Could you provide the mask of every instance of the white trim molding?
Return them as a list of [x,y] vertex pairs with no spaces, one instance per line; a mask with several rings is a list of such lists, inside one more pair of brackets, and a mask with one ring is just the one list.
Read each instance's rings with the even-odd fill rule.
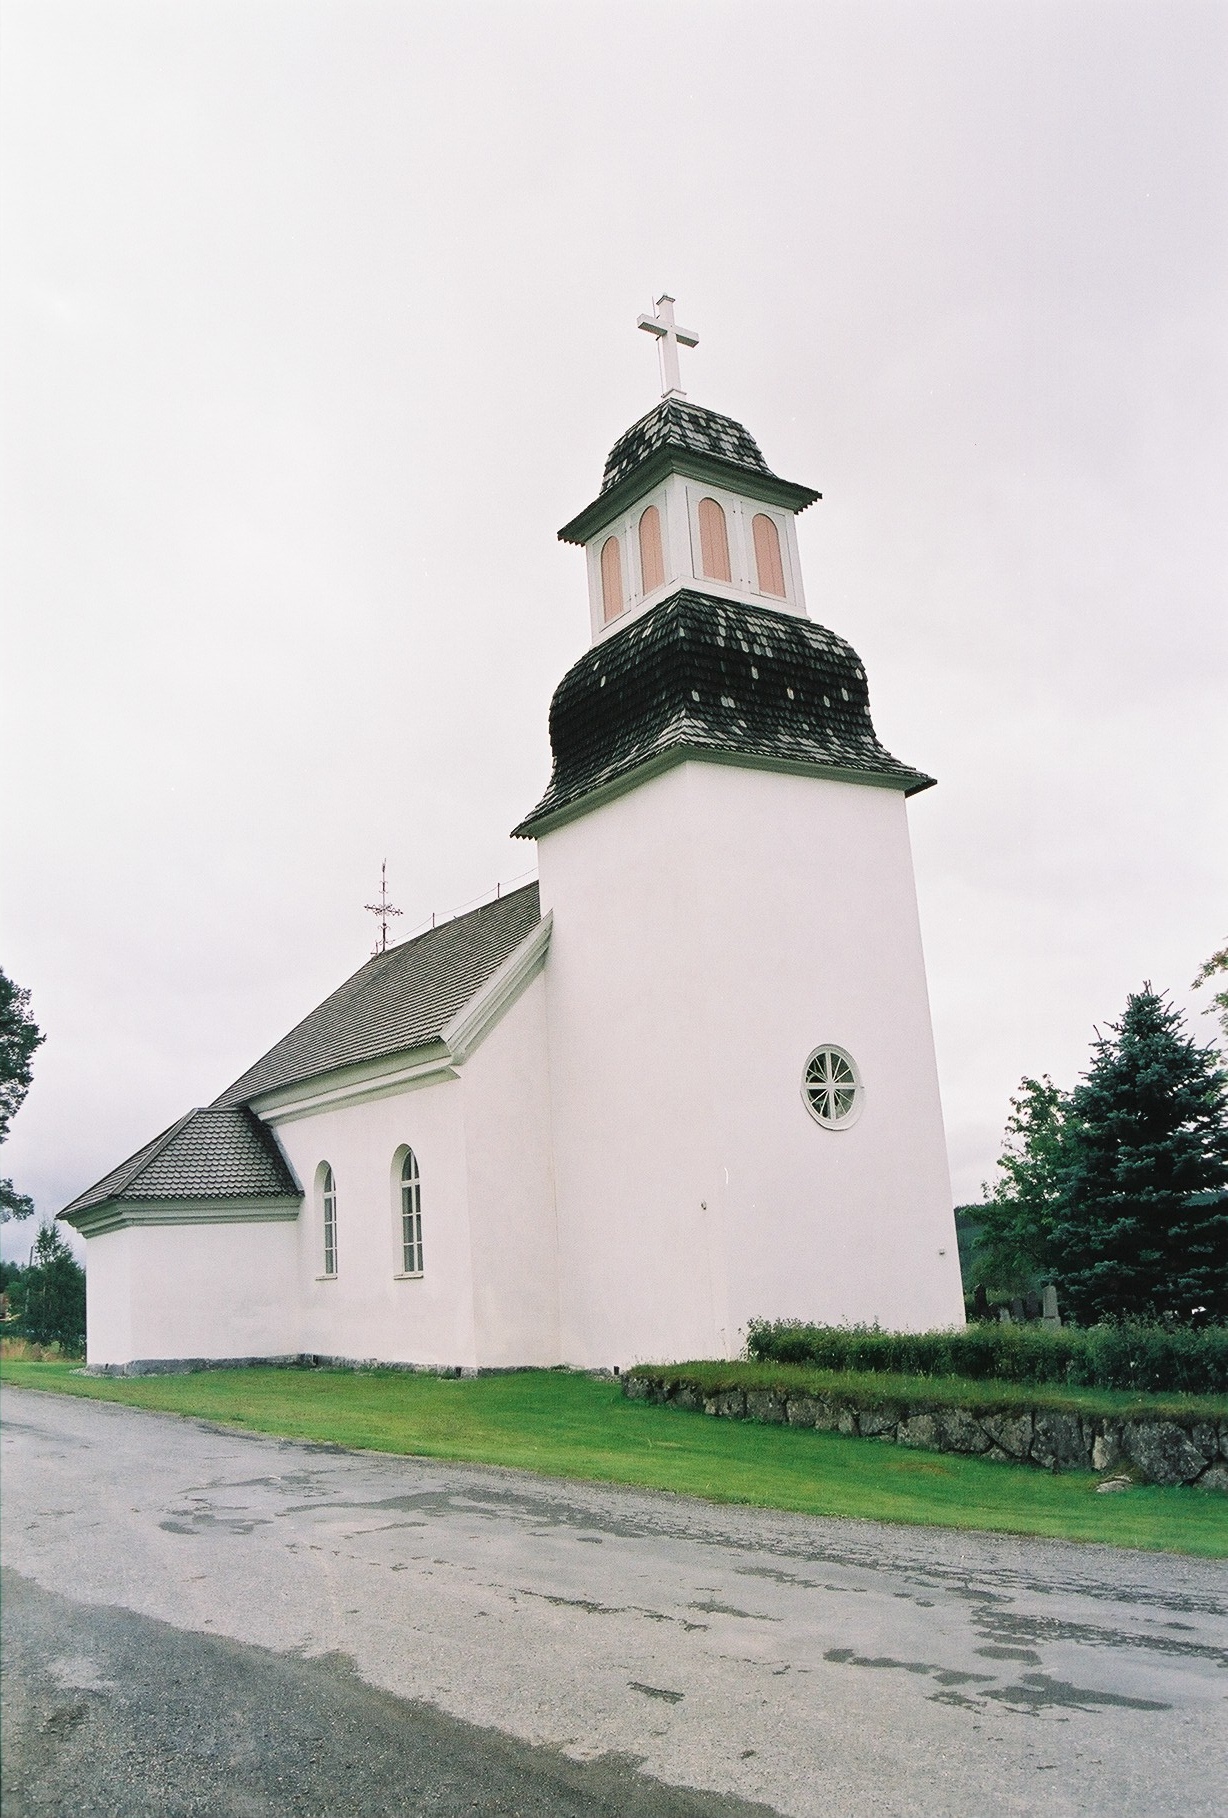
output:
[[87,1238],[126,1227],[173,1226],[269,1222],[291,1222],[297,1219],[302,1203],[302,1194],[294,1196],[258,1195],[211,1199],[177,1199],[133,1201],[112,1200],[81,1211],[64,1220]]
[[253,1097],[250,1107],[271,1128],[343,1105],[355,1104],[460,1077],[458,1070],[495,1025],[507,1013],[544,965],[552,930],[552,918],[548,913],[466,1004],[447,1022],[438,1040],[422,1048],[354,1064]]
[[454,1065],[461,1065],[517,1000],[544,965],[552,933],[552,912],[547,912],[522,943],[498,968],[469,1002],[456,1013],[444,1028],[442,1036]]

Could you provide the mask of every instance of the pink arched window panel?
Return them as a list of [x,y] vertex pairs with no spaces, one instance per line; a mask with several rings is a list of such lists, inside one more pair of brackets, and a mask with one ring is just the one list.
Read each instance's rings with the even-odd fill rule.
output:
[[705,577],[727,582],[731,582],[731,568],[725,514],[719,503],[709,496],[699,501],[698,516],[702,573]]
[[603,544],[600,560],[601,568],[602,598],[604,622],[608,623],[622,612],[624,603],[619,538],[611,536]]
[[660,514],[656,506],[648,506],[641,515],[638,529],[643,593],[648,594],[664,584],[665,576]]
[[774,521],[763,513],[754,516],[752,528],[759,592],[783,598],[786,594],[778,529]]

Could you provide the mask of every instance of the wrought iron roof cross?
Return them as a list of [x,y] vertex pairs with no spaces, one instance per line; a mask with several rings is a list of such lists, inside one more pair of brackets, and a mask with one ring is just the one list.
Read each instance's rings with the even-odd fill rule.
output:
[[654,334],[658,338],[663,397],[686,397],[680,382],[678,346],[695,347],[698,343],[698,334],[677,325],[674,316],[674,297],[664,294],[656,300],[655,315],[639,315],[636,327]]
[[390,903],[387,896],[386,879],[386,859],[381,866],[381,889],[379,902],[365,905],[365,909],[380,918],[380,930],[379,941],[372,953],[373,958],[387,951],[388,918],[401,916],[403,911]]

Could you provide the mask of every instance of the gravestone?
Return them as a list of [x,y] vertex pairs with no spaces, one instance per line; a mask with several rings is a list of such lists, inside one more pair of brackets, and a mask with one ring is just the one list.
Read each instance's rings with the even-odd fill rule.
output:
[[1043,1301],[1042,1320],[1045,1325],[1054,1328],[1060,1328],[1061,1324],[1058,1308],[1058,1300],[1056,1286],[1048,1283],[1043,1290]]

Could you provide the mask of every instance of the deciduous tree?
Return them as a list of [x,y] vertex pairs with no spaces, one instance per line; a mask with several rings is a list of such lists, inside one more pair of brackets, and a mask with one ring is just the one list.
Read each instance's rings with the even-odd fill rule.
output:
[[1051,1258],[1051,1232],[1062,1190],[1068,1096],[1045,1074],[1039,1080],[1025,1076],[1012,1099],[996,1183],[984,1186],[985,1203],[975,1210],[980,1229],[972,1267],[974,1284],[1020,1293],[1048,1268]]
[[[1228,974],[1228,942],[1223,947],[1213,954],[1204,962],[1192,983],[1192,989],[1198,989],[1205,984]],[[1211,1002],[1206,1008],[1205,1014],[1214,1014],[1218,1016],[1226,1043],[1228,1043],[1228,980],[1212,995]]]

